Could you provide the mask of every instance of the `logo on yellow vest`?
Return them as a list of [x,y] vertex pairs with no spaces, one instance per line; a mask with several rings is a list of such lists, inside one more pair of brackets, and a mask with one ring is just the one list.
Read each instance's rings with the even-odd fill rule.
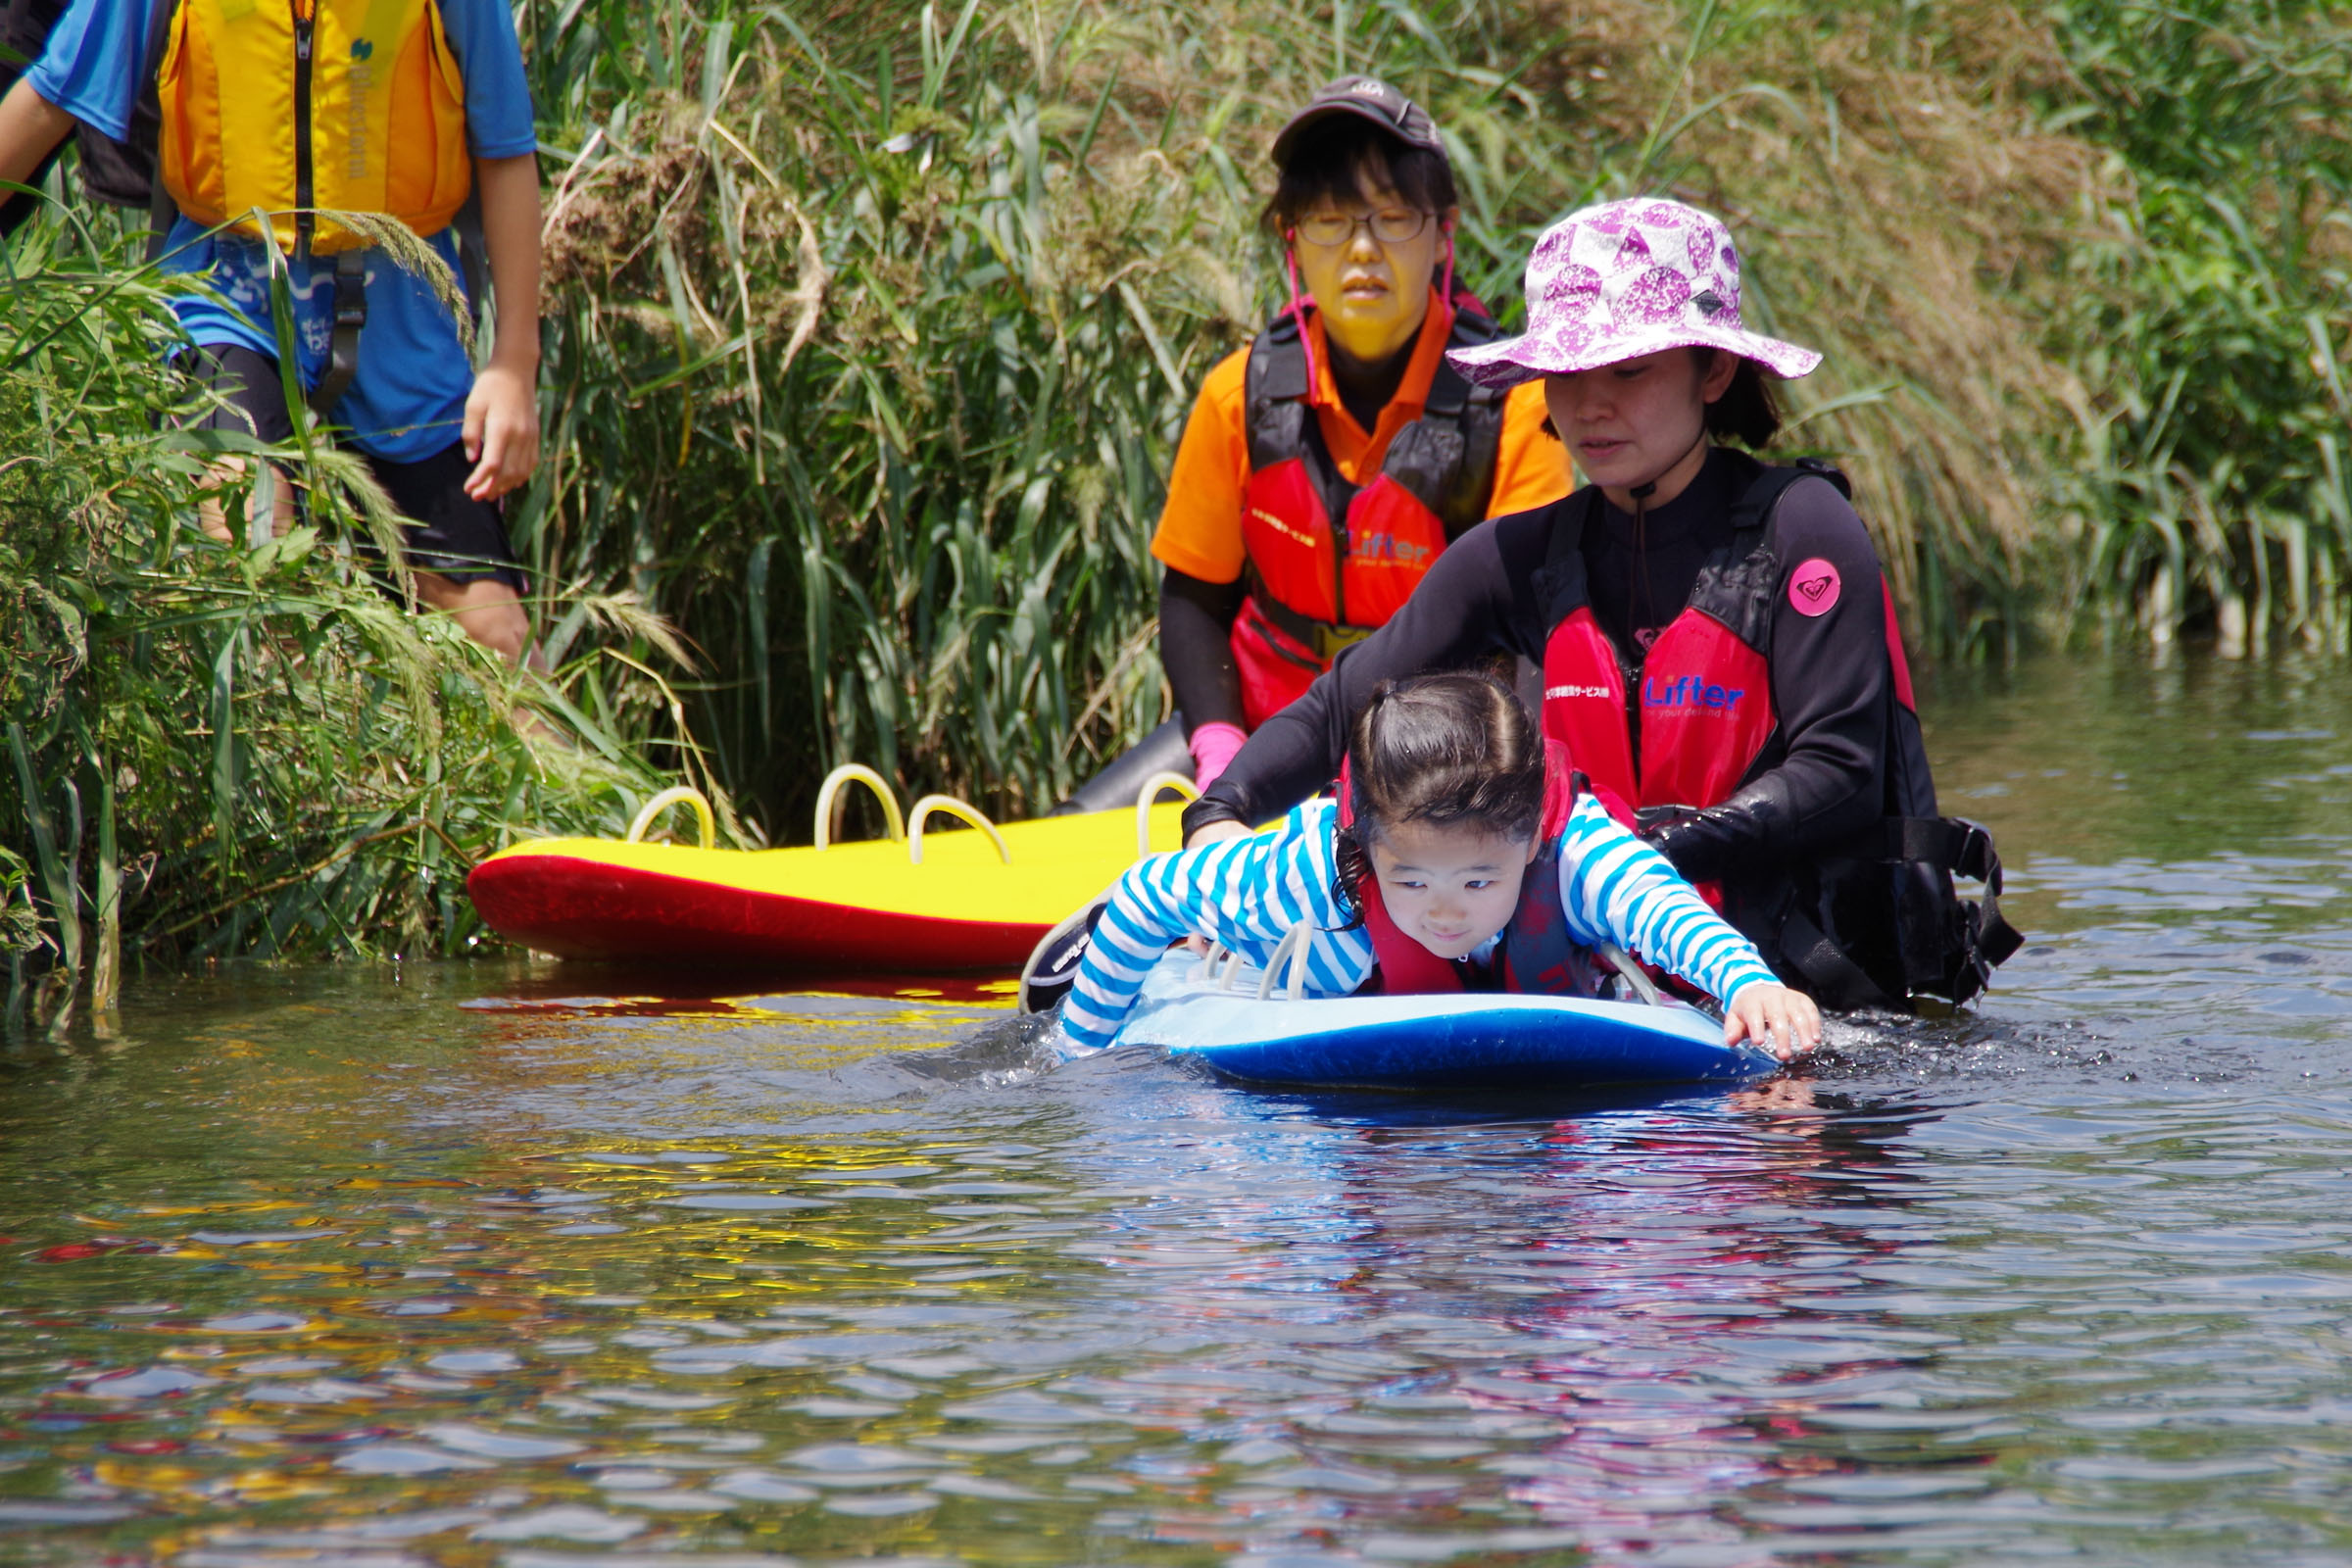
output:
[[374,86],[371,42],[364,38],[354,40],[350,48],[350,91],[347,96],[346,134],[346,177],[356,183],[365,179],[368,169],[368,105]]

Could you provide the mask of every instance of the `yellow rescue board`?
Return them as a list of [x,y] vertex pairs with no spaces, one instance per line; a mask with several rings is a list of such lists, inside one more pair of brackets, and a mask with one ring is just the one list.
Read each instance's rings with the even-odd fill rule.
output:
[[[993,825],[956,802],[920,802],[906,838],[762,852],[583,838],[531,840],[500,852],[474,868],[467,887],[486,924],[524,946],[565,956],[744,964],[850,972],[935,973],[1016,969],[1048,929],[1106,889],[1144,850],[1173,850],[1181,844],[1181,803]],[[981,824],[928,832],[926,818],[943,810]]]

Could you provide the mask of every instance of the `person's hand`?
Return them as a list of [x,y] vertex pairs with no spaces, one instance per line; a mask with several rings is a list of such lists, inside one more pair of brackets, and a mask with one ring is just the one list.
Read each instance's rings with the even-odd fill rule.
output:
[[1728,1047],[1746,1039],[1770,1051],[1780,1060],[1787,1061],[1819,1046],[1821,1035],[1820,1010],[1810,999],[1780,984],[1758,983],[1741,988],[1725,1007],[1725,1042]]
[[479,372],[465,408],[463,442],[467,461],[476,465],[463,487],[470,498],[485,503],[496,500],[526,482],[537,464],[540,440],[532,379],[495,362]]
[[1208,822],[1188,836],[1184,847],[1188,850],[1229,839],[1249,836],[1251,830],[1241,822],[1229,819]]

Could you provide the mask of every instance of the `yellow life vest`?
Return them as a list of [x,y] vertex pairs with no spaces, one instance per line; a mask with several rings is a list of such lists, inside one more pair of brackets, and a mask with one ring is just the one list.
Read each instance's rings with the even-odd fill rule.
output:
[[365,239],[317,211],[386,213],[425,235],[447,226],[465,202],[471,180],[462,77],[434,0],[178,0],[157,80],[161,110],[159,176],[184,216],[209,225],[226,222],[257,236],[256,207],[270,215],[272,237],[286,251],[336,252],[366,244]]

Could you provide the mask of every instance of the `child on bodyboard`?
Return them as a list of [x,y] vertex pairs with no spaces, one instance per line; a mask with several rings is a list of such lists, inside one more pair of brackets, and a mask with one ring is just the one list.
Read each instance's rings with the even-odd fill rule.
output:
[[1819,1045],[1820,1015],[1811,1000],[1781,985],[1752,944],[1717,916],[1663,858],[1625,829],[1590,791],[1547,811],[1546,755],[1515,695],[1487,675],[1448,672],[1382,685],[1353,722],[1340,800],[1308,800],[1272,831],[1150,858],[1127,871],[1105,897],[1061,1007],[1058,1029],[1065,1055],[1110,1046],[1153,966],[1176,941],[1208,937],[1262,967],[1294,924],[1310,920],[1322,933],[1305,967],[1307,996],[1504,989],[1593,996],[1605,973],[1594,950],[1613,943],[1722,1000],[1727,1045],[1749,1040],[1787,1060]]

